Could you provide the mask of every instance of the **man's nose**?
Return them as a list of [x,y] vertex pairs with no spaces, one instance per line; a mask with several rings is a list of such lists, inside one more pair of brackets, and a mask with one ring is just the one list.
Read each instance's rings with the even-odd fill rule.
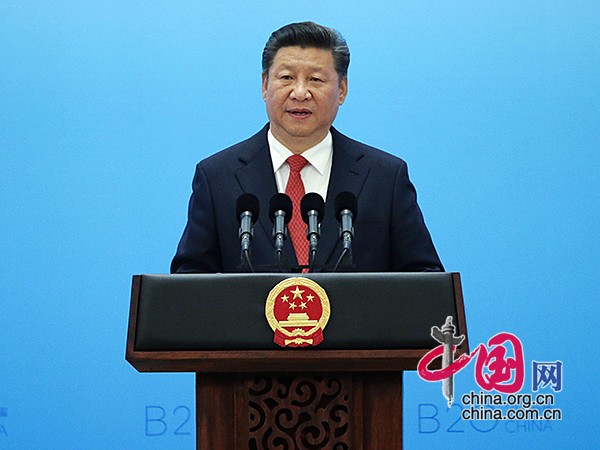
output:
[[305,83],[301,81],[300,81],[296,83],[295,84],[291,93],[291,98],[294,100],[302,101],[310,98],[311,94]]

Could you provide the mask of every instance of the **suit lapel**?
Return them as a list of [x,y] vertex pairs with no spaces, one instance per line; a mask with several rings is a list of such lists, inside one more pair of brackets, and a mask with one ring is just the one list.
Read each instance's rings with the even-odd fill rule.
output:
[[[273,225],[270,220],[268,212],[270,201],[273,195],[278,192],[268,145],[267,137],[268,125],[247,141],[246,147],[240,152],[239,159],[241,167],[234,173],[243,192],[257,195],[261,210],[255,229],[255,237],[259,229],[263,233],[266,241],[271,243],[274,252],[274,245],[272,237]],[[293,248],[286,239],[284,250],[284,263],[296,266],[297,262]]]
[[253,194],[257,196],[261,209],[259,216],[258,222],[265,233],[270,236],[271,224],[264,207],[268,207],[270,199],[277,191],[266,135],[267,128],[264,128],[247,142],[246,146],[240,153],[238,158],[241,166],[235,173],[237,179],[243,192]]
[[319,260],[321,264],[327,263],[331,264],[336,262],[330,259],[340,239],[339,234],[339,223],[335,216],[334,200],[340,192],[350,192],[358,198],[369,172],[369,168],[362,160],[365,153],[349,139],[332,128],[333,145],[334,149],[331,173],[327,195],[324,218],[321,227],[321,239],[319,243]]

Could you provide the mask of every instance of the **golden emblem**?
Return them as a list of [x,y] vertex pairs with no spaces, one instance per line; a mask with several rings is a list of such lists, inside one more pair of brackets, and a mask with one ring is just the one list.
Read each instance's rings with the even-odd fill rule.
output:
[[274,342],[281,346],[315,346],[323,342],[323,331],[329,319],[330,313],[330,304],[325,290],[316,282],[307,278],[295,277],[281,281],[271,290],[267,298],[265,312],[267,320],[275,334]]

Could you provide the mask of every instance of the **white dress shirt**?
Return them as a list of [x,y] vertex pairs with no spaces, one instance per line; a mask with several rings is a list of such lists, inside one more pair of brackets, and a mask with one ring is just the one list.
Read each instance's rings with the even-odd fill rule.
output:
[[[327,193],[332,165],[333,149],[332,135],[329,131],[327,136],[319,143],[302,153],[302,155],[309,163],[302,169],[300,173],[305,189],[305,193],[314,192],[318,193],[325,201]],[[286,159],[294,154],[273,136],[271,129],[268,132],[268,139],[269,149],[277,185],[278,192],[285,193],[290,171]]]

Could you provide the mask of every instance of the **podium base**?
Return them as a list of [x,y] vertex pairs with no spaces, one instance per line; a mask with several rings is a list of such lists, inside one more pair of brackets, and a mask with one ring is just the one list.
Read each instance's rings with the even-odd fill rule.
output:
[[197,449],[239,450],[243,449],[256,450],[278,449],[301,450],[312,449],[393,450],[402,449],[402,372],[381,372],[375,373],[357,372],[336,374],[196,374],[196,391]]

